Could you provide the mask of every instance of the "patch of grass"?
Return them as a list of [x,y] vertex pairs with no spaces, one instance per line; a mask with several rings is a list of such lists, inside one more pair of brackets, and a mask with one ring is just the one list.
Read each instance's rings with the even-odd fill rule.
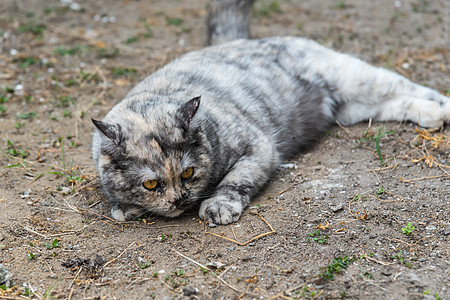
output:
[[27,287],[26,286],[24,292],[22,292],[22,295],[28,297],[30,297],[34,295],[34,293]]
[[[373,257],[374,255],[374,253],[372,252],[368,253],[367,256],[369,257]],[[361,254],[361,257],[359,258],[364,259],[366,255],[366,254]]]
[[25,24],[22,24],[18,29],[20,33],[30,33],[36,36],[42,36],[45,29],[46,29],[46,25],[44,24],[36,24],[33,22],[29,22]]
[[13,60],[14,63],[18,64],[19,68],[25,69],[33,65],[39,64],[40,60],[33,57],[20,57]]
[[355,202],[362,201],[366,201],[367,199],[367,197],[360,195],[358,193],[354,195],[352,201]]
[[8,153],[13,156],[15,157],[19,157],[23,159],[25,159],[30,154],[19,147],[15,146],[10,140],[7,140],[7,145]]
[[30,260],[32,260],[36,258],[36,255],[34,253],[30,252],[29,253],[27,258]]
[[115,48],[113,49],[105,48],[101,48],[97,50],[97,54],[98,58],[112,58],[116,57],[121,54],[120,53],[119,49]]
[[57,107],[68,107],[72,104],[76,103],[75,102],[71,97],[70,95],[62,95],[64,96],[59,96],[57,99]]
[[294,299],[297,299],[298,296],[305,299],[313,299],[321,294],[323,291],[320,292],[312,287],[308,285],[307,285],[300,289],[294,290],[293,292],[296,296],[295,295]]
[[140,21],[143,23],[143,24],[146,31],[143,35],[145,38],[149,38],[153,37],[153,31],[150,24],[149,24],[145,18]]
[[[83,175],[81,176],[80,176],[76,174],[76,167],[73,167],[73,159],[72,159],[69,170],[66,169],[66,164],[64,146],[64,138],[61,136],[57,139],[56,144],[61,146],[61,155],[62,167],[63,171],[52,171],[45,173],[47,174],[51,174],[61,176],[65,178],[69,183],[73,184],[81,182],[87,177]],[[76,146],[75,144],[74,147]]]
[[7,110],[4,106],[5,105],[0,105],[0,115],[3,114],[5,114]]
[[4,89],[6,93],[13,94],[15,93],[15,89],[14,88],[6,87]]
[[138,263],[138,264],[141,269],[145,269],[152,265],[152,262],[145,262],[143,263]]
[[114,67],[110,69],[112,74],[112,76],[117,77],[122,77],[120,76],[127,77],[132,77],[136,76],[137,72],[138,71],[134,68],[116,67]]
[[375,128],[375,131],[370,128],[363,132],[363,138],[359,140],[359,142],[372,140],[375,141],[375,146],[378,157],[380,161],[380,164],[383,166],[384,162],[380,147],[380,140],[390,134],[395,133],[395,131],[386,131],[385,127],[382,125]]
[[54,51],[54,53],[59,55],[61,56],[65,56],[67,55],[72,56],[76,54],[80,51],[80,47],[79,46],[75,46],[75,47],[68,48],[62,47],[57,47]]
[[396,260],[399,264],[404,265],[409,268],[412,268],[412,266],[411,262],[410,262],[405,259],[403,251],[400,251],[396,254],[391,256],[391,258]]
[[339,274],[342,270],[347,268],[353,261],[355,259],[349,258],[347,255],[343,257],[344,258],[340,257],[334,258],[332,262],[328,265],[320,275],[320,277],[326,280],[333,280],[334,278],[334,274]]
[[17,117],[17,118],[22,119],[27,119],[31,120],[37,116],[37,113],[32,111],[31,112],[18,114]]
[[9,96],[7,95],[0,94],[0,104],[4,104],[4,103],[8,102],[9,98]]
[[253,10],[253,14],[257,17],[268,17],[275,13],[276,14],[278,14],[282,12],[280,5],[278,1],[272,1],[269,3],[262,3],[260,7],[258,8],[254,8]]
[[18,122],[16,123],[15,124],[15,128],[18,129],[19,129],[25,125],[25,122]]
[[70,79],[66,80],[65,85],[68,87],[74,86],[78,84],[77,80],[74,78],[68,78]]
[[88,83],[92,81],[97,81],[98,79],[98,74],[94,73],[87,73],[83,71],[85,70],[81,70],[80,73],[80,81],[82,82],[86,82]]
[[139,40],[138,36],[133,36],[135,37],[131,37],[124,41],[124,44],[132,44],[138,42]]
[[63,116],[66,117],[72,117],[72,113],[67,109],[65,109],[63,113]]
[[328,239],[328,235],[321,235],[321,234],[320,230],[316,230],[313,232],[308,234],[310,237],[307,238],[308,243],[309,241],[310,243],[311,239],[318,243],[323,244],[325,244],[327,239]]
[[164,279],[166,283],[170,284],[173,289],[175,289],[180,286],[184,286],[188,284],[188,282],[184,277],[184,271],[182,270],[177,270],[179,271],[175,271],[171,272],[171,274],[165,276]]
[[167,25],[172,26],[181,26],[183,22],[184,21],[180,18],[174,17],[175,18],[167,17],[166,16],[166,21]]
[[407,226],[406,226],[401,229],[403,234],[408,235],[408,236],[411,235],[412,231],[416,228],[415,227],[411,225],[413,224],[410,222],[408,222]]
[[172,237],[172,234],[164,235],[166,234],[161,234],[160,239],[161,242],[165,242],[167,239]]
[[343,1],[339,1],[334,7],[334,8],[339,9],[347,9],[351,7],[351,6],[347,4]]
[[59,240],[57,239],[55,239],[51,242],[53,243],[44,243],[44,246],[48,249],[60,248]]

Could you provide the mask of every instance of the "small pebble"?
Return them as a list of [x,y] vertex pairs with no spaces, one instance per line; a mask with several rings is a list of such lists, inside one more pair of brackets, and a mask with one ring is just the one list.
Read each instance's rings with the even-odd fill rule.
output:
[[30,196],[31,191],[29,188],[27,191],[23,192],[24,193],[19,196],[23,199],[31,197]]
[[330,206],[330,208],[332,211],[336,213],[337,212],[343,209],[343,205],[344,204],[340,203],[334,206]]
[[7,287],[11,286],[10,285],[10,279],[12,276],[12,275],[1,263],[0,265],[0,285],[4,285]]
[[183,294],[186,296],[190,296],[198,293],[199,290],[196,288],[194,288],[190,286],[185,286],[183,289]]
[[425,230],[428,231],[432,231],[436,230],[437,227],[433,225],[430,225],[426,226]]
[[445,236],[446,236],[450,235],[450,225],[446,225],[448,226],[444,229],[443,234]]

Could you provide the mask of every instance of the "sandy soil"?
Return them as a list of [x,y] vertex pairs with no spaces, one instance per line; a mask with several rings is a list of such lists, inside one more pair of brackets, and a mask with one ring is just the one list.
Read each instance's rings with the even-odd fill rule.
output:
[[[100,119],[137,82],[182,53],[203,47],[206,40],[204,23],[208,0],[130,1],[82,1],[65,6],[69,1],[39,0],[2,0],[0,6],[0,298],[142,299],[239,299],[284,299],[297,298],[320,299],[444,299],[450,295],[449,263],[450,207],[449,176],[450,154],[447,131],[418,134],[415,125],[393,123],[373,124],[367,135],[368,122],[347,128],[333,127],[318,145],[287,164],[252,204],[237,224],[206,229],[195,211],[177,219],[149,218],[121,224],[109,218],[109,206],[100,189],[90,151],[92,126],[90,118]],[[253,36],[291,35],[308,37],[334,49],[352,54],[376,65],[393,69],[415,81],[446,93],[450,87],[449,68],[450,2],[418,0],[339,1],[321,0],[268,0],[256,2],[252,27]],[[376,151],[376,139],[384,161],[382,166]]]

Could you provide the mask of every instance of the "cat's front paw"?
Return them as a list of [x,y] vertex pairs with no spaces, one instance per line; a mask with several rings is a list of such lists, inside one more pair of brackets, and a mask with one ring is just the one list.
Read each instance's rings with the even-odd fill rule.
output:
[[118,221],[126,221],[126,218],[124,213],[120,208],[116,207],[112,207],[111,210],[111,214],[112,218],[113,218]]
[[210,222],[217,225],[224,225],[232,223],[238,221],[243,210],[243,206],[241,203],[216,200],[212,198],[202,202],[199,212],[199,216],[206,221]]
[[111,217],[118,221],[128,221],[133,220],[137,217],[138,217],[142,215],[147,211],[145,209],[137,206],[131,206],[119,207],[115,206],[111,208]]

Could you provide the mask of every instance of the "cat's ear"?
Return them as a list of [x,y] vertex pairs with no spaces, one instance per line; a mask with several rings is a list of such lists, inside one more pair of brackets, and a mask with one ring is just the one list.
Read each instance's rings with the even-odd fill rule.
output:
[[112,125],[104,122],[91,119],[93,123],[96,127],[101,133],[112,141],[115,145],[116,146],[120,146],[123,140],[123,136],[120,124]]
[[186,131],[189,127],[190,123],[197,111],[199,107],[200,103],[200,96],[199,96],[190,100],[184,104],[178,109],[177,114],[177,118],[180,123],[181,127]]

